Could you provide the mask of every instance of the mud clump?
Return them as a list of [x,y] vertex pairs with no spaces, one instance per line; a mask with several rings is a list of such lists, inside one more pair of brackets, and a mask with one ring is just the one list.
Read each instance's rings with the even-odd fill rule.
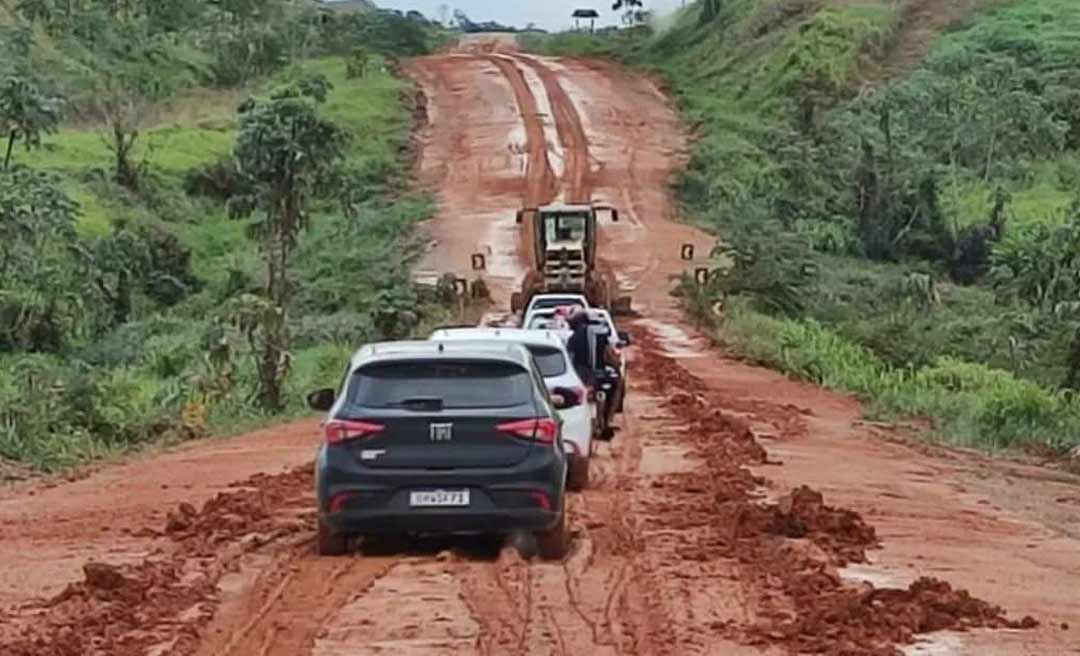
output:
[[125,578],[118,568],[110,565],[100,563],[90,562],[83,566],[85,580],[85,584],[92,589],[115,590],[122,588],[129,584],[129,580]]
[[810,589],[803,592],[794,591],[797,616],[793,621],[760,628],[754,631],[763,641],[784,643],[794,653],[818,653],[833,656],[861,655],[874,656],[901,656],[902,652],[895,645],[913,643],[917,634],[946,630],[967,630],[975,628],[997,628],[1030,629],[1039,625],[1032,617],[1025,617],[1018,621],[1007,620],[1002,609],[974,598],[966,591],[953,589],[948,583],[936,579],[920,578],[907,589],[876,589],[868,583],[858,587],[838,586],[824,593]]
[[209,598],[213,593],[213,584],[204,576],[186,576],[180,565],[168,560],[148,560],[133,566],[118,566],[93,562],[83,565],[84,580],[70,585],[40,608],[21,629],[17,638],[0,644],[0,653],[13,656],[136,656],[159,640],[154,629],[169,625],[177,614]]
[[[881,547],[875,530],[856,511],[828,506],[822,493],[802,485],[770,504],[760,498],[767,481],[753,474],[748,467],[768,463],[768,456],[747,421],[724,411],[729,407],[739,407],[739,401],[723,398],[665,354],[651,333],[639,329],[634,336],[643,351],[641,359],[650,391],[665,399],[663,405],[685,423],[677,435],[706,465],[703,470],[672,475],[653,483],[678,498],[678,514],[658,507],[659,528],[686,532],[676,553],[686,561],[726,560],[732,563],[745,586],[753,592],[756,619],[743,626],[728,622],[712,628],[726,636],[749,644],[776,644],[793,653],[813,653],[834,656],[900,656],[898,645],[911,644],[917,634],[943,630],[964,630],[972,628],[1033,628],[1038,623],[1028,616],[1017,622],[1007,619],[1003,610],[936,579],[920,579],[905,590],[846,583],[836,569],[851,563],[866,563],[868,551]],[[799,409],[785,408],[781,420],[773,408],[756,418],[776,426],[791,426],[796,436],[805,429],[791,424],[791,417],[805,415]]]
[[199,630],[211,614],[202,610],[214,606],[217,581],[246,550],[309,528],[305,520],[287,512],[290,507],[306,508],[313,481],[312,467],[306,466],[281,474],[256,476],[237,484],[237,489],[221,493],[206,502],[200,511],[186,502],[168,513],[164,530],[165,544],[140,563],[121,566],[90,561],[83,566],[83,580],[68,585],[61,593],[35,607],[4,618],[15,626],[0,639],[0,655],[12,656],[142,656],[152,646],[175,640],[169,654],[190,654]]
[[181,503],[177,510],[172,511],[168,514],[165,529],[165,534],[174,534],[190,529],[194,518],[198,515],[196,510],[190,503]]
[[301,490],[310,490],[313,485],[313,474],[310,467],[303,467],[286,473],[275,475],[260,474],[235,484],[235,490],[221,493],[206,501],[201,510],[196,511],[192,505],[184,502],[168,514],[164,531],[173,541],[181,543],[194,554],[213,557],[219,544],[236,541],[250,534],[280,534],[301,528],[296,524],[282,524],[280,509]]
[[874,528],[866,523],[858,513],[849,510],[833,508],[825,505],[823,495],[808,487],[802,486],[780,499],[777,504],[769,509],[768,532],[790,538],[804,538],[809,539],[831,555],[838,566],[866,562],[866,550],[880,546]]

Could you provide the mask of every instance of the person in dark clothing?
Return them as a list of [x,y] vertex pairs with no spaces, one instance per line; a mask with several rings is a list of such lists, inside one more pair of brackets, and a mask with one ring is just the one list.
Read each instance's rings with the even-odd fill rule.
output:
[[595,363],[594,382],[598,388],[610,384],[606,391],[607,396],[600,410],[604,417],[604,426],[610,427],[616,406],[616,394],[620,384],[620,378],[617,366],[618,361],[611,343],[610,330],[604,322],[599,322],[590,327],[590,340],[595,351],[592,357]]
[[567,347],[571,357],[573,366],[584,383],[589,387],[593,386],[595,379],[591,355],[591,350],[589,342],[589,323],[587,313],[581,310],[573,312],[569,317],[567,321],[572,332],[567,342]]

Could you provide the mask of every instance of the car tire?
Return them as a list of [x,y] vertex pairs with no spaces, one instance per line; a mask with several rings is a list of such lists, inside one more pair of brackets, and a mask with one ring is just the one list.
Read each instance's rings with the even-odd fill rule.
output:
[[591,458],[584,456],[578,456],[571,459],[569,463],[569,470],[567,480],[567,489],[574,491],[582,491],[588,487],[590,479],[590,464]]
[[547,560],[560,560],[565,557],[569,549],[569,537],[566,524],[565,498],[564,507],[560,513],[558,521],[555,526],[550,529],[536,533],[538,553],[541,558]]
[[319,520],[317,534],[317,553],[321,556],[338,556],[345,555],[348,550],[348,535],[344,533],[334,531],[331,527],[321,520]]

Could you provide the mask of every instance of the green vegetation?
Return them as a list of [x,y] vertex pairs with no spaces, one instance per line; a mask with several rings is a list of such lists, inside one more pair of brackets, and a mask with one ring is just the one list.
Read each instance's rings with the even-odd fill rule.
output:
[[[723,335],[733,346],[785,371],[860,394],[880,413],[929,415],[948,438],[989,447],[1047,445],[1056,448],[1080,442],[1072,393],[1080,384],[1080,202],[1080,9],[1067,0],[988,1],[969,16],[941,7],[940,24],[909,24],[904,2],[792,2],[777,0],[700,0],[657,29],[532,38],[528,46],[545,52],[610,56],[665,76],[696,137],[689,166],[676,184],[687,216],[724,238],[715,265],[722,270],[705,288],[683,287],[688,309],[705,317],[719,299],[736,309],[725,317]],[[939,382],[955,374],[966,381],[955,390]],[[921,58],[915,41],[936,35]]]
[[992,449],[1005,449],[1040,444],[1056,450],[1075,446],[1073,438],[1080,430],[1080,400],[1068,393],[1052,391],[1000,369],[945,356],[923,366],[898,368],[877,357],[872,351],[827,329],[812,319],[780,319],[760,314],[736,304],[725,321],[724,337],[740,352],[766,365],[832,388],[854,393],[868,400],[869,414],[887,420],[915,417],[935,418],[937,433],[955,444]]
[[[0,179],[0,456],[49,471],[156,442],[222,432],[301,412],[304,392],[337,379],[347,354],[364,341],[419,331],[448,312],[435,294],[413,286],[408,267],[421,250],[412,229],[432,212],[430,199],[407,189],[405,167],[412,119],[406,83],[394,75],[395,58],[425,52],[443,36],[421,18],[378,12],[328,13],[287,1],[203,0],[114,2],[30,0],[0,4],[0,100],[0,127],[13,151]],[[303,172],[283,162],[300,151],[317,156]],[[283,216],[270,201],[284,191],[289,213]],[[282,126],[292,125],[310,137],[294,143]],[[362,47],[363,71],[347,71]]]

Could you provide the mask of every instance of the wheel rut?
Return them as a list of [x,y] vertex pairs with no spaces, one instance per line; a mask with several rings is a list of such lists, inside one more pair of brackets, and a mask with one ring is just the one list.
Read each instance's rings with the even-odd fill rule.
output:
[[565,173],[562,181],[565,199],[569,203],[589,203],[592,199],[592,191],[590,183],[591,168],[588,138],[576,106],[561,84],[556,73],[535,58],[517,54],[514,58],[534,70],[542,80],[544,89],[550,100],[558,130],[559,139],[566,153],[566,162]]

